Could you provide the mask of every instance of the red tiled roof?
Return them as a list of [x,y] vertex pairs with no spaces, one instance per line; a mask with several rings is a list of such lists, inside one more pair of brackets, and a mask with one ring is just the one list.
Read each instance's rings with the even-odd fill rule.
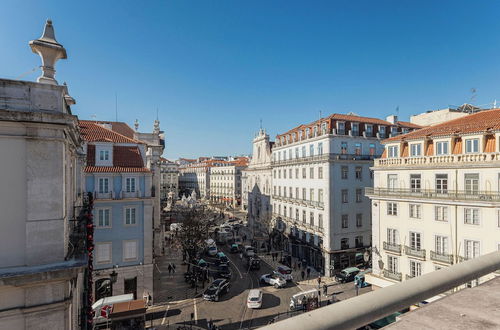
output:
[[108,124],[112,126],[112,130],[131,139],[135,138],[134,137],[134,130],[127,124],[123,122],[109,121],[94,121],[95,123],[104,124]]
[[123,172],[128,173],[137,172],[137,173],[141,172],[145,173],[150,172],[150,170],[146,168],[130,167],[123,167],[115,166],[111,167],[99,166],[86,166],[85,168],[85,172],[90,173],[121,173]]
[[143,144],[143,142],[133,139],[109,129],[102,126],[97,122],[83,120],[79,120],[79,125],[83,139],[89,142],[105,142],[122,143],[126,143]]
[[455,134],[466,134],[479,133],[489,131],[500,131],[500,109],[493,109],[491,110],[486,110],[435,125],[426,127],[409,133],[389,138],[383,141],[383,143],[397,141],[422,138],[423,137],[430,137],[445,136]]

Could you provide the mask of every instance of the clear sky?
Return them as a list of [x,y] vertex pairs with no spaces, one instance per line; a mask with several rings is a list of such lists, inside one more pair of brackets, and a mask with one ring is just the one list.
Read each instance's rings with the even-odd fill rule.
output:
[[354,112],[363,115],[383,118],[399,109],[400,118],[407,120],[409,115],[472,101],[471,87],[477,90],[472,103],[481,105],[500,100],[500,1],[403,1],[289,1],[222,1],[39,1],[3,0],[0,6],[0,78],[35,80],[39,73],[31,70],[41,64],[38,56],[31,53],[27,41],[40,37],[46,17],[53,20],[57,39],[67,50],[69,59],[58,61],[56,78],[60,83],[67,82],[71,94],[77,102],[72,111],[83,119],[115,120],[115,92],[118,96],[118,119],[132,126],[135,119],[139,119],[141,131],[151,130],[158,108],[161,127],[166,133],[167,144],[165,156],[169,158],[250,153],[252,139],[259,126],[259,118],[272,137],[299,124],[313,121],[323,114]]

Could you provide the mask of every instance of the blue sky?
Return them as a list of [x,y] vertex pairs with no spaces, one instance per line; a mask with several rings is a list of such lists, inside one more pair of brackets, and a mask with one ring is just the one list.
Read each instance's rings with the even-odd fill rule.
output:
[[500,2],[482,0],[473,1],[189,1],[2,1],[0,16],[0,78],[35,80],[39,73],[29,71],[41,64],[39,58],[29,50],[28,41],[40,37],[46,17],[52,19],[58,40],[68,50],[68,59],[58,61],[56,78],[60,83],[67,81],[71,95],[78,101],[72,111],[83,119],[115,120],[115,92],[118,96],[118,120],[131,124],[139,118],[140,130],[151,130],[158,109],[162,129],[166,132],[167,145],[165,155],[169,158],[250,153],[252,136],[259,129],[259,118],[272,137],[299,124],[313,121],[322,114],[355,112],[361,115],[384,118],[399,106],[401,119],[407,120],[409,115],[471,101],[471,87],[477,90],[473,103],[483,105],[500,99],[500,30],[498,17]]

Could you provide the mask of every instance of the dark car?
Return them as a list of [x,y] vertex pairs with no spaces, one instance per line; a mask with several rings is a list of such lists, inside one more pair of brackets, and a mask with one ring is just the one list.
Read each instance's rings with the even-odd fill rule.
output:
[[350,268],[346,268],[336,275],[336,280],[341,283],[344,283],[354,281],[355,276],[361,271],[358,268],[354,267],[348,267]]
[[222,264],[227,264],[229,263],[229,259],[227,257],[223,252],[219,252],[218,254],[217,252],[217,258],[215,262],[217,265]]
[[247,262],[247,266],[249,270],[256,270],[260,269],[260,259],[259,259],[256,257],[248,257],[246,258]]
[[203,294],[203,298],[204,300],[213,301],[219,301],[220,295],[229,291],[229,284],[228,280],[224,279],[217,279],[212,282],[204,292]]
[[230,252],[233,253],[237,253],[241,250],[240,249],[238,244],[232,244],[230,248]]
[[228,264],[220,264],[218,267],[217,273],[217,277],[220,278],[230,279],[232,275],[232,273]]

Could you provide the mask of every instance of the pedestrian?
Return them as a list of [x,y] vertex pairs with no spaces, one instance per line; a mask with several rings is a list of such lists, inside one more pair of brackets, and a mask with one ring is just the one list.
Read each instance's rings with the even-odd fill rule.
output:
[[293,265],[293,270],[296,271],[297,267],[297,263],[295,262]]
[[239,255],[240,259],[241,261],[243,258],[243,254],[241,251]]
[[172,263],[172,269],[173,273],[175,273],[176,267],[174,263]]
[[298,269],[301,269],[301,263],[302,262],[298,261]]
[[311,268],[309,267],[307,267],[307,279],[309,279],[311,271]]
[[172,266],[170,262],[168,265],[168,271],[170,275],[172,271]]
[[301,276],[302,280],[304,280],[305,274],[304,270],[301,271]]
[[246,241],[246,237],[247,239],[246,235],[243,235],[242,239],[244,240],[242,241]]

